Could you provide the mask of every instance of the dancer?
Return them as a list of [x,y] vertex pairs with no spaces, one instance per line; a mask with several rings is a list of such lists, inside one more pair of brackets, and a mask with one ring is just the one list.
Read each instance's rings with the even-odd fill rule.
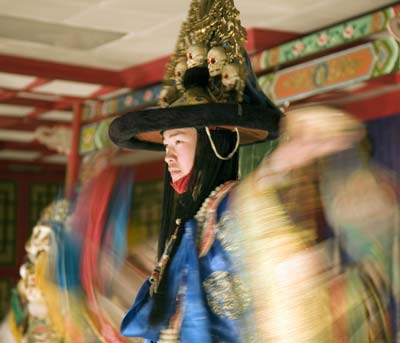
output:
[[[162,222],[159,240],[158,261],[154,270],[139,292],[133,305],[122,322],[121,330],[125,336],[144,337],[146,342],[337,342],[351,341],[358,342],[394,341],[396,322],[395,316],[386,315],[395,307],[398,294],[390,287],[389,250],[381,250],[381,244],[394,234],[397,204],[391,193],[381,192],[373,172],[359,164],[351,167],[343,180],[343,188],[329,183],[330,177],[315,179],[303,169],[322,159],[334,165],[328,158],[342,151],[352,151],[364,134],[363,126],[346,112],[324,107],[315,107],[289,112],[281,129],[284,138],[274,153],[248,178],[238,183],[238,148],[240,144],[250,144],[277,137],[281,113],[259,89],[243,46],[245,34],[232,1],[192,1],[187,21],[183,24],[175,53],[167,69],[164,88],[161,93],[160,108],[128,113],[114,120],[110,128],[110,138],[119,146],[134,149],[166,150],[165,160],[167,167]],[[351,245],[344,245],[338,238],[344,230],[352,242],[357,232],[362,237],[362,224],[370,208],[369,197],[365,198],[363,215],[342,217],[338,199],[347,199],[347,194],[354,194],[355,184],[377,194],[387,211],[380,213],[380,223],[386,225],[381,235],[368,235],[365,243],[384,253],[379,259],[367,253],[346,259],[337,257],[351,249]],[[321,198],[337,231],[326,229],[329,234],[324,235],[316,221],[320,209],[319,190],[314,187],[316,180],[325,185],[331,197]],[[289,196],[299,185],[305,186],[297,203]],[[345,298],[345,294],[358,294],[355,301]],[[337,298],[342,300],[339,308],[331,306]],[[362,177],[354,177],[356,171],[363,170]],[[384,286],[385,292],[375,291]],[[335,176],[337,167],[330,172]]]

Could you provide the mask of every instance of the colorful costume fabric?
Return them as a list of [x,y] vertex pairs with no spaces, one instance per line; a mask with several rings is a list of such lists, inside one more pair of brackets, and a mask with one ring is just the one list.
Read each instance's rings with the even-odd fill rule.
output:
[[[147,280],[137,295],[135,303],[126,316],[122,324],[122,331],[123,335],[144,337],[150,341],[162,342],[169,332],[183,342],[213,342],[217,340],[232,342],[240,342],[243,335],[240,328],[244,326],[242,323],[249,308],[249,299],[248,294],[242,292],[240,277],[230,256],[225,249],[221,240],[215,238],[221,234],[222,228],[217,229],[214,224],[208,225],[207,219],[216,220],[212,218],[206,218],[201,233],[196,220],[189,220],[185,226],[185,232],[175,255],[168,270],[168,274],[163,276],[168,279],[168,297],[170,301],[167,306],[168,316],[168,321],[156,327],[149,326],[148,319],[152,303],[150,292],[151,284]],[[216,213],[216,219],[220,226],[226,220],[227,206],[229,195],[228,191],[237,183],[231,182],[223,187],[214,196]]]
[[[215,196],[221,198],[214,203],[216,211],[208,207],[209,214],[186,223],[185,232],[165,277],[168,283],[167,321],[152,327],[148,321],[150,310],[153,304],[150,281],[146,281],[122,323],[121,330],[123,335],[146,338],[145,342],[302,342],[306,343],[319,342],[398,342],[398,326],[399,294],[397,269],[399,252],[399,239],[396,204],[387,230],[376,236],[355,225],[338,220],[333,223],[338,227],[318,229],[318,193],[311,183],[308,188],[302,179],[288,180],[259,191],[252,176],[237,186]],[[292,193],[300,185],[299,200],[304,199],[302,204],[293,200]],[[328,214],[333,211],[324,208]]]

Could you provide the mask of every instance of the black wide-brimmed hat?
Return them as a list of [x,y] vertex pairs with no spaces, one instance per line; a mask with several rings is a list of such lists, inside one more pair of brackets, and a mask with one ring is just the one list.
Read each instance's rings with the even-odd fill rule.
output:
[[194,127],[213,127],[238,130],[241,144],[250,144],[277,137],[281,112],[265,95],[259,87],[244,46],[246,32],[240,24],[238,13],[231,0],[209,0],[202,1],[194,0],[191,5],[187,21],[183,23],[175,52],[168,65],[164,80],[164,86],[160,94],[159,107],[126,113],[111,122],[109,132],[111,140],[117,145],[125,148],[136,149],[163,150],[161,131],[172,129]]

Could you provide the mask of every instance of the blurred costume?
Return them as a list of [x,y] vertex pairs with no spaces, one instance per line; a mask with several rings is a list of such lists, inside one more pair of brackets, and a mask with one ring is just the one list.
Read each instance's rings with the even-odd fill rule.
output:
[[61,304],[59,294],[55,285],[52,285],[49,279],[49,258],[54,238],[53,226],[57,226],[65,221],[69,213],[69,203],[64,200],[60,200],[54,202],[44,210],[38,223],[34,228],[30,239],[25,246],[26,252],[26,261],[20,268],[20,274],[21,278],[16,288],[12,292],[10,317],[9,322],[15,341],[20,342],[63,342],[65,337],[65,323],[60,310]]
[[[256,189],[253,175],[239,186],[233,207],[238,220],[241,234],[246,236],[241,240],[248,280],[254,300],[253,316],[258,342],[397,342],[399,321],[396,313],[399,308],[398,268],[399,238],[399,218],[398,203],[392,190],[387,194],[383,194],[391,185],[379,178],[380,174],[367,167],[357,166],[357,160],[350,159],[352,167],[344,172],[340,169],[343,165],[331,161],[327,162],[320,176],[321,195],[317,184],[307,179],[307,175],[301,170],[262,190]],[[361,213],[360,207],[368,208],[371,215],[378,203],[384,203],[385,210],[373,218],[367,213]],[[328,218],[330,227],[318,221],[320,209]],[[324,200],[324,207],[320,207],[319,199]],[[353,150],[350,156],[354,158],[358,156]],[[371,197],[371,191],[376,191],[375,196]],[[360,189],[362,182],[365,187]]]
[[[362,255],[352,259],[343,259],[351,249],[340,240],[345,236],[328,229],[325,236],[315,219],[321,214],[319,191],[303,179],[272,173],[270,179],[278,179],[260,190],[255,175],[237,184],[237,151],[239,144],[254,143],[277,137],[281,113],[259,89],[243,45],[245,34],[232,1],[192,1],[187,21],[183,23],[175,52],[168,67],[158,108],[123,114],[110,124],[110,137],[114,143],[124,148],[164,150],[162,132],[173,129],[195,128],[197,133],[197,147],[193,169],[187,176],[188,186],[182,194],[171,194],[170,177],[167,172],[163,222],[160,233],[158,262],[151,275],[140,290],[133,305],[122,321],[121,331],[124,336],[145,338],[145,342],[189,342],[193,343],[224,342],[395,342],[398,320],[393,315],[399,295],[394,292],[391,268],[399,262],[386,255]],[[362,231],[350,220],[343,222],[337,219],[342,211],[336,211],[330,221],[351,236],[355,233],[363,237]],[[394,199],[391,204],[392,211],[383,216],[382,223],[393,223],[397,214],[397,203]],[[380,240],[373,236],[366,239],[374,252],[380,250]],[[339,188],[335,185],[332,199],[325,200],[327,209],[336,203],[336,192]],[[304,186],[297,201],[285,196],[296,190]],[[385,241],[393,234],[393,227],[385,231]],[[360,129],[351,127],[335,128],[340,135],[347,129]],[[309,121],[317,127],[319,121]],[[353,176],[350,172],[342,181]],[[312,125],[307,130],[312,133]]]
[[[156,342],[284,342],[395,342],[398,338],[399,280],[398,270],[399,244],[399,216],[397,202],[390,193],[387,211],[378,221],[380,225],[364,230],[356,224],[368,222],[369,218],[342,221],[338,216],[331,217],[335,230],[325,227],[321,230],[319,219],[322,211],[318,186],[300,171],[261,191],[257,190],[253,175],[240,183],[228,183],[216,191],[204,207],[206,218],[200,216],[186,223],[182,240],[165,277],[168,282],[167,292],[169,301],[166,307],[169,320],[156,326],[151,325],[148,318],[152,303],[153,284],[151,278],[143,286],[122,324],[123,334],[145,337]],[[338,197],[351,196],[360,178],[369,178],[373,173],[366,168],[357,167],[349,171],[345,179],[336,164],[336,170],[329,169],[330,180],[340,178],[341,186],[332,190],[325,208],[328,213],[333,212]],[[356,218],[358,204],[339,210]],[[376,185],[376,192],[383,191]],[[387,182],[384,188],[391,189]]]
[[[128,341],[118,334],[117,327],[128,305],[121,304],[123,282],[118,278],[125,256],[126,230],[131,199],[132,181],[132,171],[125,168],[111,167],[104,170],[83,187],[76,202],[64,200],[55,200],[43,213],[26,246],[26,261],[20,268],[21,277],[16,288],[12,294],[10,314],[2,326],[0,341],[6,343],[18,342],[25,343],[47,343],[124,342]],[[100,263],[102,267],[99,272]]]

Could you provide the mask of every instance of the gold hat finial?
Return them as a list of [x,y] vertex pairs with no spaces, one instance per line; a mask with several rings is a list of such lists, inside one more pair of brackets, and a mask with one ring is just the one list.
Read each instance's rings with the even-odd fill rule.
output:
[[[208,66],[210,77],[208,90],[214,102],[241,102],[246,78],[247,76],[244,53],[244,45],[247,35],[246,31],[241,25],[238,11],[235,6],[233,0],[193,0],[190,5],[187,19],[182,23],[176,44],[175,51],[167,65],[164,77],[164,86],[159,103],[161,107],[166,107],[183,95],[185,91],[182,87],[183,74],[176,70],[183,70],[182,63],[186,62],[188,68]],[[227,82],[222,82],[222,78],[237,80],[234,85],[226,86]],[[225,74],[223,75],[224,66],[229,64],[237,67],[226,68]]]

